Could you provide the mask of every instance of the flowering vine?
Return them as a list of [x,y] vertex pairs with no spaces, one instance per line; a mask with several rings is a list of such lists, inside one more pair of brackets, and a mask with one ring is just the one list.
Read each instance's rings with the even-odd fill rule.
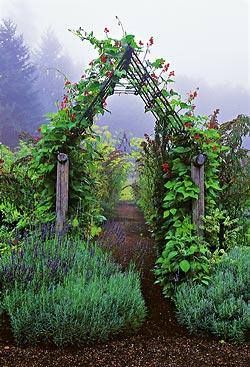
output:
[[[115,39],[110,36],[110,31],[106,26],[104,32],[105,38],[101,40],[97,39],[92,32],[88,33],[81,28],[71,32],[85,42],[89,42],[98,53],[98,57],[90,61],[79,82],[73,83],[66,79],[64,87],[65,92],[57,112],[49,115],[50,123],[42,125],[39,129],[39,135],[34,142],[33,158],[30,164],[30,175],[38,190],[35,198],[36,204],[36,214],[38,219],[42,218],[47,221],[54,220],[55,204],[56,156],[60,151],[69,155],[70,163],[70,211],[74,212],[80,204],[87,213],[86,206],[95,208],[95,196],[92,191],[95,186],[93,180],[93,164],[97,156],[94,147],[94,143],[90,143],[89,137],[91,136],[93,141],[98,138],[92,130],[93,119],[85,117],[85,112],[100,92],[103,85],[107,79],[112,77],[115,83],[126,76],[125,71],[120,71],[116,68],[129,44],[139,54],[144,55],[144,60],[147,64],[151,74],[155,74],[157,70],[162,69],[157,79],[163,81],[162,75],[167,72],[169,66],[163,59],[159,59],[152,63],[146,60],[146,56],[154,42],[154,37],[150,37],[144,48],[143,42],[137,42],[134,36],[123,32],[122,39]],[[108,104],[104,99],[97,102],[92,109],[93,116],[104,113]],[[113,94],[113,90],[109,89],[108,95]],[[169,73],[168,79],[173,74]]]

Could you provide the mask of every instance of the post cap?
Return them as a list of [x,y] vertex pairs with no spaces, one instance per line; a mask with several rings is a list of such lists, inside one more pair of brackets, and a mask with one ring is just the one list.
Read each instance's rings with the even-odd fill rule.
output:
[[67,162],[68,158],[67,154],[63,153],[59,153],[57,157],[57,158],[60,163],[64,163]]
[[194,165],[199,167],[204,165],[207,159],[207,155],[203,153],[199,153],[198,155],[194,157],[192,161],[193,161]]

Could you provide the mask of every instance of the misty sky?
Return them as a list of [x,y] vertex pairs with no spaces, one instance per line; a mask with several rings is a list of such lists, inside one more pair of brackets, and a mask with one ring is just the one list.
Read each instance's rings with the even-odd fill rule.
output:
[[18,31],[24,33],[25,40],[34,48],[37,44],[42,33],[50,26],[54,29],[59,39],[70,55],[79,64],[85,67],[95,54],[87,44],[83,44],[69,32],[68,28],[76,29],[80,26],[88,31],[93,30],[97,36],[104,36],[103,29],[107,26],[111,32],[111,36],[121,37],[121,31],[114,16],[119,16],[127,32],[134,34],[143,41],[148,40],[150,36],[154,36],[155,44],[152,50],[151,57],[165,57],[171,64],[171,69],[175,70],[177,87],[184,93],[199,86],[200,90],[200,97],[197,107],[202,113],[209,114],[216,108],[221,108],[221,119],[230,119],[241,113],[250,114],[250,91],[249,76],[250,72],[249,39],[249,16],[250,0],[156,0],[152,1],[132,0],[107,0],[103,1],[91,0],[0,0],[0,18],[7,17],[14,19],[18,26]]

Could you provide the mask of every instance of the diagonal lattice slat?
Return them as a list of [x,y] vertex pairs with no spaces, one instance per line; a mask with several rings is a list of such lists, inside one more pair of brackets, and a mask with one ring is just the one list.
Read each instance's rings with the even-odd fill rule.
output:
[[[178,115],[171,106],[168,100],[139,58],[135,51],[131,46],[127,46],[126,50],[115,70],[112,76],[106,79],[101,88],[100,92],[95,97],[82,116],[82,120],[84,117],[92,121],[95,114],[95,106],[100,103],[112,94],[132,94],[139,95],[145,103],[145,110],[151,112],[154,116],[156,120],[156,124],[155,131],[160,130],[164,126],[165,133],[169,132],[171,133],[183,130],[182,123]],[[115,71],[126,71],[126,76],[127,84],[119,83],[119,78],[117,78]]]

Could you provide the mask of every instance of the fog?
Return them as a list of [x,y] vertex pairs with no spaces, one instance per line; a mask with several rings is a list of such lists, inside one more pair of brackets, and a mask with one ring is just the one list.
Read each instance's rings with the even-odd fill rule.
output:
[[[52,61],[46,61],[42,66],[63,68],[62,72],[68,74],[70,78],[77,80],[83,72],[84,68],[95,54],[87,44],[82,43],[69,32],[68,28],[75,29],[80,26],[88,31],[93,30],[96,35],[102,37],[104,27],[108,27],[112,36],[121,37],[121,31],[117,24],[116,15],[120,17],[127,32],[134,34],[140,39],[144,41],[148,40],[150,36],[154,37],[155,45],[152,49],[151,57],[164,57],[169,62],[176,75],[176,88],[184,95],[199,86],[199,97],[197,101],[197,112],[208,115],[218,108],[220,109],[219,121],[223,122],[234,118],[239,114],[250,114],[250,95],[249,74],[250,70],[249,47],[249,0],[180,0],[136,1],[128,0],[120,2],[114,0],[98,1],[73,0],[69,1],[50,0],[0,0],[0,19],[12,19],[17,26],[17,32],[23,35],[25,44],[30,48],[32,61],[34,60],[37,50],[41,45],[41,40],[49,28],[60,45],[61,62],[56,65],[53,54],[46,55]],[[123,96],[114,96],[109,99],[108,107],[113,114],[106,114],[101,120],[103,124],[111,125],[115,129],[125,129],[137,135],[153,131],[153,118],[148,114],[144,115],[144,107],[139,97]],[[51,104],[55,106],[56,99],[60,99],[60,82],[56,94],[51,91],[55,99]],[[41,91],[45,87],[39,79],[36,88]],[[45,112],[44,104],[40,109],[40,114]],[[39,103],[45,103],[40,95]]]

